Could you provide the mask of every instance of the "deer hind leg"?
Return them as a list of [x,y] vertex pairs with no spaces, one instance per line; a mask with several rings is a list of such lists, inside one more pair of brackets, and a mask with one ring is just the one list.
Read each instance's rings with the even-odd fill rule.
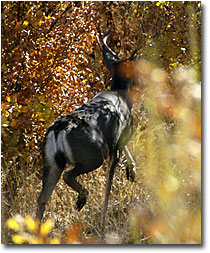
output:
[[112,163],[110,168],[107,180],[106,185],[105,197],[103,210],[101,223],[102,231],[102,236],[103,238],[105,223],[105,216],[107,211],[108,203],[111,187],[114,174],[115,170],[116,167],[119,161],[120,154],[117,154],[117,153],[113,156],[112,161]]
[[52,194],[53,191],[61,175],[62,171],[55,163],[53,166],[46,168],[44,166],[44,170],[47,170],[48,174],[47,176],[44,176],[42,190],[38,199],[38,207],[36,217],[37,218],[41,220],[45,209],[45,206],[47,203]]
[[84,188],[83,188],[81,184],[77,182],[75,178],[81,174],[87,173],[87,171],[85,171],[83,166],[80,164],[76,164],[76,166],[71,170],[64,173],[63,178],[64,180],[67,184],[68,185],[79,194],[78,197],[78,199],[76,204],[76,208],[79,212],[82,209],[85,204],[87,200],[88,195],[88,191]]
[[63,153],[57,152],[55,156],[55,161],[54,158],[50,165],[48,164],[47,166],[45,163],[44,167],[43,182],[42,190],[38,199],[38,205],[36,217],[37,218],[41,220],[45,209],[45,207],[52,194],[53,191],[60,177],[62,172],[65,167],[66,163],[65,157],[64,157]]

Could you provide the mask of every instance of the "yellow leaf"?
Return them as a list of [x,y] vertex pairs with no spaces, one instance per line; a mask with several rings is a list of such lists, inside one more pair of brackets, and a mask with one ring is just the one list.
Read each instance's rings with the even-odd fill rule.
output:
[[8,218],[6,225],[7,223],[7,227],[15,231],[20,231],[24,228],[19,224],[18,223],[15,219],[11,218],[9,220]]
[[63,67],[59,66],[57,67],[58,71],[62,70],[62,68]]
[[39,238],[33,237],[35,238],[32,237],[29,241],[28,243],[31,244],[43,244],[43,242],[41,238]]
[[13,235],[12,237],[12,241],[16,244],[22,244],[26,241],[25,240],[22,236],[15,234],[17,235]]
[[11,102],[11,97],[10,96],[6,96],[6,98],[7,102]]
[[51,240],[50,238],[49,244],[60,244],[60,240],[57,238],[52,238]]
[[41,236],[46,236],[50,231],[51,233],[51,231],[53,227],[53,221],[52,220],[48,220],[46,221],[42,224],[40,228],[40,232]]
[[23,23],[23,26],[26,26],[24,27],[28,26],[29,22],[25,20]]
[[10,114],[6,109],[5,114],[6,115],[10,115]]
[[27,231],[34,233],[36,233],[38,231],[39,227],[39,222],[38,220],[34,220],[31,216],[27,216],[26,215],[25,220]]

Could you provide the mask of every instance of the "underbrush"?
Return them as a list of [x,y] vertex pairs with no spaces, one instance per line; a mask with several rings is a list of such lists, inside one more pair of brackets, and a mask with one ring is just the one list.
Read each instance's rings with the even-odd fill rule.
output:
[[[109,164],[108,163],[100,168],[88,174],[78,177],[78,180],[89,192],[88,200],[84,208],[79,212],[76,210],[75,206],[77,199],[77,193],[67,186],[61,177],[55,189],[49,202],[48,202],[44,216],[44,221],[49,220],[53,220],[54,226],[51,236],[58,236],[63,238],[67,230],[71,229],[75,224],[79,224],[81,228],[83,240],[93,240],[95,243],[100,242],[101,234],[101,217],[105,193],[106,173]],[[8,175],[2,174],[2,205],[2,222],[3,226],[2,237],[3,242],[7,243],[11,242],[12,231],[7,228],[4,224],[9,217],[16,217],[16,213],[23,217],[30,216],[35,217],[37,205],[36,201],[41,189],[41,181],[37,174],[36,170],[41,170],[41,168],[37,168],[35,160],[28,164],[29,168],[25,168],[25,173],[21,173],[17,175],[18,182],[14,194],[13,190],[5,191],[11,188],[11,182]],[[144,198],[146,193],[143,189],[143,183],[141,177],[138,184],[129,182],[126,177],[126,172],[122,162],[117,168],[112,187],[111,194],[106,219],[106,230],[108,233],[114,231],[117,236],[117,243],[129,241],[129,223],[128,219],[131,208],[139,199]],[[16,167],[9,166],[5,171],[16,170]],[[10,201],[6,202],[9,196]]]

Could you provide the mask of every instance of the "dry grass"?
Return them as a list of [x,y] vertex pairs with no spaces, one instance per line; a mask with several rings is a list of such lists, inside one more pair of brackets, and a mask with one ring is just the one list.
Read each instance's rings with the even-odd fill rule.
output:
[[[137,163],[137,175],[134,183],[129,182],[126,178],[123,158],[117,168],[112,187],[108,210],[106,217],[106,243],[175,244],[201,244],[201,113],[201,103],[199,77],[193,68],[177,69],[170,76],[162,70],[144,62],[140,62],[138,67],[145,70],[141,75],[140,86],[144,82],[144,87],[135,99],[134,117],[136,124],[136,132],[128,145]],[[79,236],[82,243],[99,243],[101,235],[101,216],[105,192],[107,162],[100,168],[86,175],[80,176],[79,180],[89,191],[88,201],[84,208],[79,212],[74,209],[77,195],[60,179],[46,208],[44,220],[51,219],[56,223],[50,236],[61,238],[64,242],[66,233],[77,223],[82,227]],[[28,152],[27,163],[20,157],[12,162],[3,161],[2,169],[2,243],[11,243],[11,236],[13,232],[4,225],[7,219],[17,214],[34,216],[36,209],[36,200],[41,189],[41,183],[39,173],[41,169],[40,153]]]
[[[101,236],[101,217],[105,193],[106,175],[106,170],[109,164],[105,164],[104,166],[88,174],[80,176],[78,179],[89,192],[88,200],[84,208],[79,212],[75,209],[75,205],[77,198],[77,194],[69,187],[65,183],[61,177],[46,208],[44,216],[44,220],[51,219],[55,222],[54,231],[52,233],[64,235],[67,230],[76,224],[80,224],[82,227],[83,238],[87,239],[91,238],[97,241]],[[134,201],[136,201],[145,195],[143,188],[143,181],[141,187],[141,178],[137,184],[129,182],[126,178],[126,173],[122,162],[117,168],[112,187],[106,221],[106,231],[115,231],[119,236],[119,242],[128,242],[129,236],[129,225],[128,221],[129,213]],[[36,201],[40,191],[41,191],[41,182],[38,178],[35,170],[42,168],[37,168],[35,159],[25,168],[25,172],[16,176],[21,183],[20,187],[17,187],[15,195],[12,190],[2,192],[2,218],[3,224],[10,217],[20,214],[25,217],[27,215],[35,216],[37,205]],[[2,236],[2,242],[7,243],[10,241],[11,232],[4,225]],[[11,185],[8,181],[8,175],[2,174],[2,183],[3,189],[10,189]],[[6,199],[9,194],[11,201],[10,206],[7,206],[7,201]],[[16,170],[15,166],[9,169]]]

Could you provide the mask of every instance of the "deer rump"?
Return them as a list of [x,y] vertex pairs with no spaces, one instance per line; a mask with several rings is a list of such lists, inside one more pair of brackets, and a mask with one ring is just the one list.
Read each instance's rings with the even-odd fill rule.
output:
[[[69,114],[60,116],[50,127],[45,137],[43,155],[45,166],[49,167],[56,163],[58,167],[62,170],[65,168],[66,163],[74,165],[78,164],[82,165],[82,171],[79,173],[87,173],[101,166],[104,160],[118,150],[121,152],[133,133],[133,124],[131,112],[124,98],[114,91],[103,91],[99,93],[90,101]],[[48,173],[44,173],[44,178],[46,178]]]

